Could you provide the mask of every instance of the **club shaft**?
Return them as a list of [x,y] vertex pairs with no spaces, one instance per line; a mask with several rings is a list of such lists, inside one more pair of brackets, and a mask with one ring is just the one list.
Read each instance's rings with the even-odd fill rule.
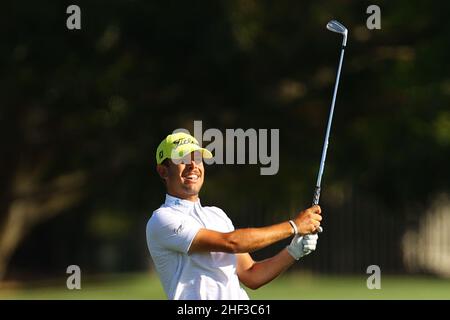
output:
[[324,142],[321,159],[317,180],[313,202],[313,204],[319,204],[321,182],[323,173],[324,171],[325,163],[327,152],[329,142],[329,138],[334,111],[335,104],[337,93],[342,66],[344,57],[346,37],[345,37],[343,42],[336,79],[335,84],[332,101],[327,126]]

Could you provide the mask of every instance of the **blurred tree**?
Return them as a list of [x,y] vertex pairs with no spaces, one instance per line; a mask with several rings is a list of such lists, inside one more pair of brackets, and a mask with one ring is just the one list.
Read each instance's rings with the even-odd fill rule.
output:
[[[239,209],[243,203],[260,203],[260,207],[274,206],[273,211],[286,213],[310,202],[336,70],[340,39],[324,29],[326,22],[333,18],[341,19],[350,29],[349,44],[344,65],[325,180],[330,189],[340,189],[345,197],[347,188],[372,195],[376,200],[398,209],[411,202],[425,203],[436,191],[448,190],[450,137],[449,122],[450,86],[448,77],[449,25],[444,23],[449,3],[434,4],[421,1],[381,2],[382,30],[370,31],[365,28],[367,3],[358,1],[301,2],[290,0],[270,1],[180,1],[158,2],[132,0],[126,1],[76,1],[82,11],[82,30],[67,31],[65,10],[69,2],[16,0],[2,4],[0,59],[2,63],[0,125],[1,134],[0,183],[0,278],[4,276],[8,260],[32,228],[59,214],[78,214],[72,208],[83,205],[86,222],[78,227],[93,229],[107,239],[125,232],[130,220],[138,221],[162,202],[163,189],[153,171],[153,151],[163,137],[176,128],[192,126],[193,120],[203,120],[203,128],[280,128],[280,172],[274,177],[261,177],[256,166],[219,166],[207,168],[207,179],[202,197],[213,204],[226,204],[236,218],[255,213]],[[90,244],[79,242],[79,250],[91,248]],[[41,244],[50,250],[54,243]]]

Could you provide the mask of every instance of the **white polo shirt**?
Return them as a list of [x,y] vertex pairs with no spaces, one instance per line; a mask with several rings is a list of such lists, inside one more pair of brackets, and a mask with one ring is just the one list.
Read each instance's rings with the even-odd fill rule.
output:
[[234,230],[234,226],[223,210],[216,207],[202,207],[199,200],[194,202],[166,195],[166,201],[159,209],[155,210],[147,225],[147,244],[163,287],[168,298],[175,299],[204,300],[208,299],[217,300],[248,300],[249,298],[246,292],[241,288],[236,271],[237,260],[235,255],[221,252],[188,253],[191,244],[199,229],[204,228],[221,232],[230,232]]

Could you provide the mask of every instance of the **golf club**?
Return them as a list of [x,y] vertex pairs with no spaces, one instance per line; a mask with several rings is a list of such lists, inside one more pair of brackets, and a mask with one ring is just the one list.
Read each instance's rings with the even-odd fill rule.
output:
[[[312,204],[315,205],[319,204],[319,201],[321,189],[321,182],[324,169],[327,151],[329,142],[329,138],[333,116],[340,75],[343,62],[344,52],[347,40],[347,36],[348,32],[347,28],[337,21],[332,19],[327,25],[327,29],[333,32],[339,33],[343,35],[343,39],[340,58],[334,89],[331,107],[324,141],[321,159],[317,180],[314,193],[313,202]],[[318,227],[318,233],[323,231],[322,227]]]

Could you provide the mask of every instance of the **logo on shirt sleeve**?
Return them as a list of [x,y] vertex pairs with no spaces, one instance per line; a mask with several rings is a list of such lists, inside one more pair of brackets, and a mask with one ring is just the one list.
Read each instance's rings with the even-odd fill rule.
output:
[[184,228],[183,224],[179,224],[181,225],[177,228],[173,228],[175,229],[173,230],[175,234],[177,234],[181,233]]

